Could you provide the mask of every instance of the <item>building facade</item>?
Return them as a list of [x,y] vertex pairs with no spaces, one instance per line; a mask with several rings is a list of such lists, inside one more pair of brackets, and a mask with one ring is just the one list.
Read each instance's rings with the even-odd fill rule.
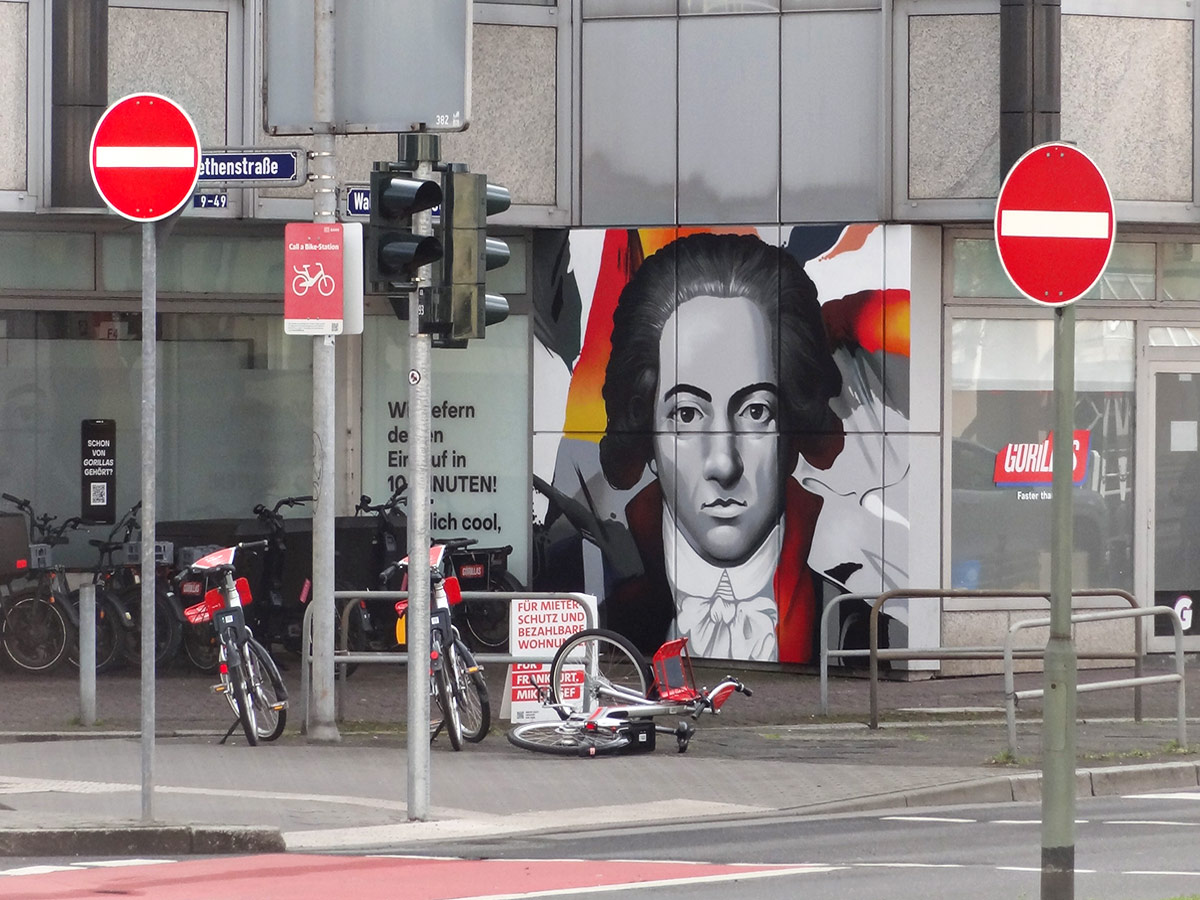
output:
[[[489,287],[508,296],[514,313],[468,349],[434,353],[433,530],[513,545],[512,569],[528,585],[596,592],[612,622],[648,645],[682,632],[709,656],[811,664],[822,603],[837,593],[912,588],[1033,590],[1049,588],[1048,443],[1053,420],[1053,314],[1020,298],[1001,272],[990,228],[1000,181],[1000,20],[997,0],[475,0],[471,127],[443,137],[441,154],[510,187],[514,206],[497,221],[514,254]],[[273,0],[113,0],[90,22],[70,0],[0,0],[0,143],[0,397],[0,486],[65,517],[79,504],[79,422],[116,420],[118,507],[137,501],[140,235],[79,188],[87,171],[66,148],[77,108],[146,90],[173,97],[193,115],[204,147],[309,147],[311,138],[270,134],[263,111],[265,49]],[[1144,604],[1188,605],[1200,586],[1187,524],[1200,510],[1200,236],[1196,197],[1196,8],[1185,0],[1062,0],[1061,131],[1104,170],[1116,202],[1118,242],[1102,280],[1078,305],[1074,586],[1129,590]],[[216,207],[187,209],[162,247],[159,263],[159,509],[163,520],[246,516],[255,504],[311,488],[311,340],[282,333],[283,223],[312,220],[314,186],[222,190]],[[381,297],[370,299],[363,336],[338,338],[338,479],[344,513],[361,494],[385,497],[407,467],[407,329]],[[1007,623],[1045,605],[1015,599],[954,597],[889,604],[884,639],[907,646],[999,644]],[[366,181],[372,161],[396,158],[395,134],[347,134],[336,140],[338,189]],[[732,265],[777,285],[765,307],[708,302],[756,293],[726,278]],[[848,605],[828,626],[834,644],[863,641],[862,612]],[[670,300],[646,338],[633,304],[654,291]],[[683,259],[727,268],[692,291]],[[66,65],[72,35],[92,48],[89,70]],[[627,371],[644,364],[645,395],[618,385]],[[1163,624],[1150,626],[1153,649],[1170,646]]]

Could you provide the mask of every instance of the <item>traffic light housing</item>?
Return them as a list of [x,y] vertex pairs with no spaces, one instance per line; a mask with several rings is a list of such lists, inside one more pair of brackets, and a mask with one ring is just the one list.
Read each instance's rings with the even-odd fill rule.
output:
[[486,218],[510,208],[511,200],[508,190],[502,186],[488,183],[486,175],[469,173],[462,165],[450,164],[444,174],[441,219],[438,229],[444,251],[438,280],[437,321],[449,324],[435,335],[433,344],[439,347],[465,347],[468,339],[484,338],[486,326],[503,321],[508,315],[508,300],[500,295],[486,294],[486,271],[506,265],[510,256],[507,242],[486,235]]
[[414,233],[412,218],[418,213],[433,209],[443,201],[442,185],[436,180],[421,179],[402,164],[391,162],[376,162],[371,173],[370,192],[370,216],[365,243],[366,277],[370,293],[392,293],[394,286],[411,287],[421,266],[436,262],[444,256],[441,242],[434,234],[422,235]]

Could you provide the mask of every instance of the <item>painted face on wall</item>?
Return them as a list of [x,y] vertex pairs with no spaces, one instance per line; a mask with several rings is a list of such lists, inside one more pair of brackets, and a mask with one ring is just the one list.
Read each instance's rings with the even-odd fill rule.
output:
[[684,301],[666,322],[660,339],[658,388],[655,399],[654,461],[664,498],[680,532],[701,557],[715,565],[729,566],[743,563],[760,546],[780,518],[782,498],[778,420],[779,401],[774,329],[763,310],[745,298],[700,296]]

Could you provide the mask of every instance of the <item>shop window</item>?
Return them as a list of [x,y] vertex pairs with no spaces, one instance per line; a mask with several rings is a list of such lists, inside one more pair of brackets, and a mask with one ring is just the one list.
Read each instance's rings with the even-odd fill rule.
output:
[[1163,265],[1162,278],[1163,296],[1168,300],[1200,300],[1200,244],[1194,243],[1173,242],[1162,244]]
[[15,290],[95,290],[95,262],[94,239],[92,233],[0,232],[0,288]]
[[[311,340],[285,337],[279,316],[169,314],[159,315],[157,415],[158,520],[251,517],[254,505],[282,496],[308,493],[311,486]],[[113,419],[116,423],[116,505],[122,513],[140,497],[141,315],[134,313],[112,313],[0,311],[0,483],[5,491],[32,499],[38,511],[64,518],[80,513],[80,427],[83,419]],[[55,554],[67,565],[93,564],[96,555],[81,532]],[[108,530],[99,525],[90,536],[105,536]]]
[[[1150,242],[1116,242],[1106,269],[1097,284],[1085,295],[1085,299],[1142,300],[1155,299],[1155,244]],[[1022,296],[1011,283],[1001,266],[994,239],[955,239],[953,246],[954,278],[953,292],[955,297],[1005,298]],[[1192,291],[1200,290],[1199,280]],[[1192,277],[1200,274],[1199,267]],[[1199,292],[1193,298],[1200,299]]]
[[[951,483],[950,548],[952,587],[964,589],[1049,589],[1051,531],[1051,453],[1055,407],[1053,377],[1054,323],[1048,320],[957,319],[951,329]],[[1076,330],[1076,361],[1073,585],[1077,588],[1132,588],[1134,389],[1134,329],[1131,321],[1080,321]]]

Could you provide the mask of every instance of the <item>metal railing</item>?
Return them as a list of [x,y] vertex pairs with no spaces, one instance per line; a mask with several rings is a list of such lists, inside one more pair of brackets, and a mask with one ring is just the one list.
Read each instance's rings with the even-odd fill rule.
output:
[[[346,603],[342,610],[341,646],[334,648],[334,663],[337,668],[336,717],[340,722],[343,713],[342,706],[349,666],[363,664],[396,664],[407,665],[409,655],[404,651],[352,651],[348,650],[349,618],[353,611],[350,603]],[[597,627],[592,605],[596,599],[588,594],[569,592],[502,592],[462,591],[463,601],[482,600],[499,600],[511,603],[514,599],[553,600],[568,599],[574,601],[584,612],[586,629]],[[311,602],[305,610],[302,626],[302,644],[300,684],[300,704],[303,711],[303,722],[307,724],[311,689],[312,635],[312,617],[313,607]],[[334,592],[334,601],[388,601],[393,602],[409,599],[408,591],[381,591],[341,590]],[[479,663],[550,663],[554,657],[552,653],[545,656],[515,656],[511,653],[473,653]]]
[[[1175,631],[1175,674],[1142,676],[1140,665],[1136,666],[1135,677],[1077,684],[1076,693],[1131,687],[1139,694],[1141,685],[1176,683],[1177,687],[1177,742],[1181,748],[1187,746],[1186,730],[1185,663],[1183,644],[1183,625],[1178,613],[1173,607],[1156,606],[1071,615],[1071,623],[1105,621],[1126,618],[1139,618],[1156,615],[1168,615]],[[1019,700],[1044,696],[1044,689],[1015,690],[1012,643],[1016,632],[1023,629],[1049,626],[1052,622],[1048,617],[1022,620],[1011,624],[1004,648],[1005,702],[1009,752],[1015,756],[1017,749],[1016,722],[1016,705]],[[1135,702],[1135,721],[1142,721],[1140,702]],[[1135,641],[1140,647],[1141,629],[1135,620]]]
[[[830,657],[846,658],[865,657],[869,658],[870,702],[869,728],[876,729],[879,723],[878,700],[879,660],[962,659],[1003,659],[1005,647],[999,645],[991,646],[916,648],[879,648],[879,612],[888,601],[896,599],[1040,599],[1050,602],[1050,590],[1023,591],[980,589],[927,589],[913,588],[893,590],[877,594],[843,594],[831,599],[822,612],[819,637],[820,653],[820,686],[821,714],[828,715],[828,661]],[[829,619],[839,604],[851,600],[871,601],[868,648],[841,649],[829,647]],[[1138,629],[1135,635],[1135,650],[1132,654],[1113,651],[1079,653],[1077,658],[1110,660],[1129,659],[1133,661],[1137,676],[1141,675],[1142,639]],[[1131,593],[1120,589],[1080,589],[1072,592],[1072,597],[1113,598],[1123,600],[1133,609],[1141,608]],[[1045,649],[1028,647],[1012,650],[1016,658],[1042,658]],[[1141,698],[1140,689],[1135,689],[1135,712],[1140,718]]]

